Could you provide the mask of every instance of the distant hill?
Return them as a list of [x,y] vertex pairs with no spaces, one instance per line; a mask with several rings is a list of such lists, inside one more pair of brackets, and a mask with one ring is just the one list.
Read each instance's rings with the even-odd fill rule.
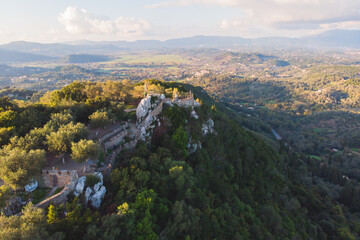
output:
[[329,31],[316,35],[297,38],[279,37],[268,37],[252,39],[239,37],[213,36],[196,36],[184,38],[170,39],[165,41],[149,40],[144,40],[131,42],[123,41],[99,42],[84,41],[72,42],[72,44],[77,44],[81,45],[85,43],[93,46],[99,44],[103,45],[108,44],[122,48],[135,49],[147,49],[170,48],[279,48],[277,49],[291,48],[360,48],[360,43],[358,40],[360,37],[360,30],[332,30],[334,31]]
[[46,72],[50,71],[50,69],[37,67],[12,67],[5,64],[0,64],[0,77],[15,77],[27,75],[37,74]]
[[12,42],[4,45],[0,45],[0,49],[8,50],[13,51],[19,51],[28,53],[48,55],[49,56],[64,56],[72,54],[97,54],[110,53],[125,50],[114,45],[106,43],[99,43],[92,45],[83,44],[79,45],[75,45],[60,43],[55,43],[47,44],[30,42],[20,41],[16,42]]
[[268,37],[264,38],[250,39],[239,37],[209,36],[198,36],[174,39],[170,39],[165,41],[151,40],[140,40],[132,42],[124,41],[104,41],[100,42],[83,40],[64,43],[57,43],[47,44],[27,42],[14,42],[0,46],[1,50],[17,51],[35,54],[40,54],[50,56],[63,56],[77,54],[92,55],[107,54],[126,50],[149,49],[163,49],[186,48],[214,48],[218,49],[231,48],[244,48],[248,49],[255,48],[280,49],[293,48],[349,48],[360,49],[360,43],[358,40],[360,37],[360,31],[356,30],[333,30],[316,35],[297,38],[275,37]]
[[56,60],[56,58],[42,55],[27,53],[15,51],[10,50],[0,49],[0,63],[4,63],[21,62],[26,62],[43,61],[47,61]]
[[98,74],[94,71],[88,70],[84,68],[74,65],[67,65],[63,66],[59,66],[55,68],[50,71],[42,73],[34,76],[44,78],[50,78],[59,80],[68,79],[75,80],[84,79],[88,79],[96,76]]
[[312,36],[301,38],[306,41],[308,45],[311,45],[315,47],[320,47],[325,48],[323,47],[336,48],[340,47],[345,48],[356,48],[356,49],[360,48],[360,31],[358,30],[331,30],[333,31],[328,31],[315,36]]

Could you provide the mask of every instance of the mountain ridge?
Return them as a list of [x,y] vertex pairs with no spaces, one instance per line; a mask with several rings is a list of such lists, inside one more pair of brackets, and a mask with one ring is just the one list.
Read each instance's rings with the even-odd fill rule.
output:
[[360,49],[360,43],[356,40],[360,38],[360,30],[332,30],[315,35],[296,38],[282,37],[247,38],[228,36],[208,36],[200,35],[189,37],[170,39],[164,41],[158,40],[137,40],[132,42],[126,41],[95,41],[83,40],[59,43],[43,43],[20,41],[11,42],[7,44],[0,45],[0,50],[14,51],[33,54],[44,55],[54,57],[62,57],[73,54],[109,54],[129,50],[140,50],[190,48],[206,48],[229,49],[233,48],[238,49],[295,49]]

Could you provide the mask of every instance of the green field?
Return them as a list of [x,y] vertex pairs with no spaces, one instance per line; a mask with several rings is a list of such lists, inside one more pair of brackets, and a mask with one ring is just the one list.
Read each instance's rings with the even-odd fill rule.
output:
[[188,59],[185,58],[179,55],[173,54],[163,54],[157,55],[143,54],[145,55],[140,54],[138,55],[129,55],[121,56],[121,58],[115,59],[106,63],[112,63],[110,62],[117,63],[125,63],[129,64],[144,63],[189,63]]

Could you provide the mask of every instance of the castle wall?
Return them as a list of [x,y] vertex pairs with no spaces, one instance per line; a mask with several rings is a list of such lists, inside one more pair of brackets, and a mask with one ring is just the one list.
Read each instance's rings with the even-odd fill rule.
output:
[[56,186],[60,188],[66,186],[73,181],[76,181],[78,177],[77,171],[75,170],[42,170],[42,174],[44,187],[52,188]]

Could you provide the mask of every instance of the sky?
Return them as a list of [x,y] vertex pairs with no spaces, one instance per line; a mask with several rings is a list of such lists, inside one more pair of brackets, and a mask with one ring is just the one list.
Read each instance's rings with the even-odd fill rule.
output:
[[330,30],[339,29],[360,30],[360,0],[202,0],[80,0],[0,0],[0,44],[16,41],[51,42],[64,42],[81,40],[106,41],[154,39],[162,40],[200,35],[217,36],[236,36],[248,38],[253,38],[273,36],[296,37],[317,34]]

